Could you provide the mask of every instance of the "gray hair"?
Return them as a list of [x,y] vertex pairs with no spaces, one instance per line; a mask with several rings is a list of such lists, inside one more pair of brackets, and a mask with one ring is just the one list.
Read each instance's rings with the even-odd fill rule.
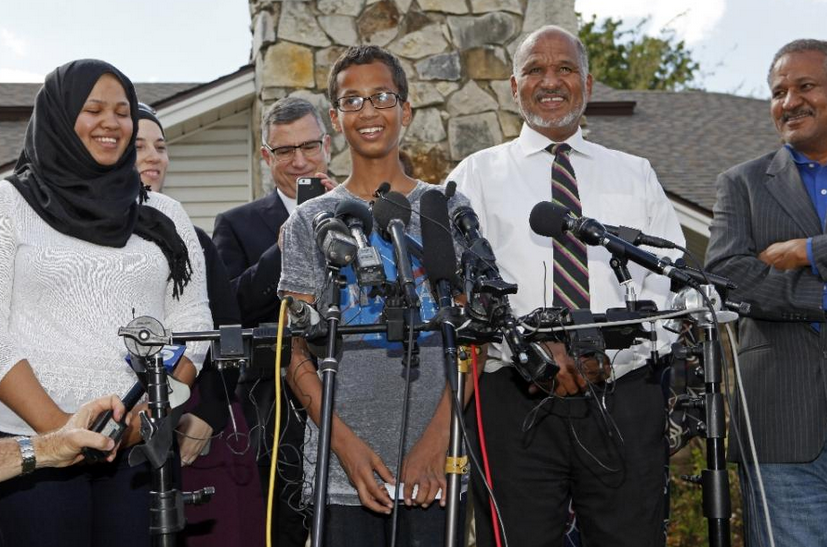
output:
[[771,80],[773,71],[780,58],[788,54],[813,51],[822,53],[825,57],[825,64],[824,62],[825,73],[827,73],[827,41],[814,39],[799,39],[788,43],[780,48],[774,56],[770,65],[767,77],[768,84],[771,86]]
[[277,101],[271,106],[266,115],[262,124],[262,142],[269,143],[270,126],[288,124],[294,122],[308,115],[312,115],[323,134],[327,133],[321,116],[315,107],[307,100],[295,97],[286,97]]
[[519,76],[518,71],[522,63],[525,56],[525,51],[543,34],[550,31],[558,32],[568,36],[574,41],[577,49],[578,59],[578,63],[583,81],[585,81],[589,73],[589,65],[588,54],[585,46],[578,36],[559,26],[555,25],[546,25],[534,31],[525,37],[518,46],[515,51],[513,58],[513,65],[512,72],[515,77]]

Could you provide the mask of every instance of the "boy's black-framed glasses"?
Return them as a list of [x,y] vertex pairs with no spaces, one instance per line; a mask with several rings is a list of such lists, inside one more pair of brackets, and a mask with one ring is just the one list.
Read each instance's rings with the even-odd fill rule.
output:
[[391,108],[397,105],[400,98],[398,94],[391,92],[380,92],[367,97],[355,96],[347,96],[339,98],[334,102],[337,109],[344,112],[353,112],[360,111],[364,106],[366,100],[370,101],[375,109],[386,109]]
[[293,159],[296,149],[300,149],[305,156],[313,156],[319,153],[324,141],[324,134],[320,139],[308,141],[295,145],[291,145],[279,146],[274,148],[270,146],[265,142],[261,144],[275,157],[278,162],[287,162]]

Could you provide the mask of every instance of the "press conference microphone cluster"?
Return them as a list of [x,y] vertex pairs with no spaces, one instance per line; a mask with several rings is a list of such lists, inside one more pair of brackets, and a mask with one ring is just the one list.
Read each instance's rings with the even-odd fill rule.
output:
[[516,292],[516,285],[506,283],[500,275],[490,243],[480,234],[478,217],[471,207],[457,207],[452,216],[453,223],[463,236],[468,246],[462,258],[466,292],[473,309],[475,299],[482,306],[487,318],[502,335],[512,354],[512,361],[516,369],[526,381],[533,381],[543,378],[553,378],[559,369],[545,350],[537,343],[530,343],[526,341],[510,306],[507,295]]
[[698,284],[690,275],[679,269],[667,258],[662,258],[639,248],[633,244],[612,234],[599,221],[586,217],[574,217],[568,209],[550,202],[540,202],[532,209],[529,220],[532,230],[539,235],[562,240],[567,232],[587,245],[604,247],[614,256],[627,259],[651,271],[665,276],[683,285],[694,287]]

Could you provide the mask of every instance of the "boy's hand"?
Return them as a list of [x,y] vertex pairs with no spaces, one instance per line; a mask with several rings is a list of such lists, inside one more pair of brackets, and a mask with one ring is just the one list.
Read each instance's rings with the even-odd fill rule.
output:
[[378,474],[381,479],[390,484],[395,484],[393,475],[381,459],[367,444],[354,434],[350,433],[347,440],[341,443],[339,447],[334,450],[352,485],[357,489],[361,503],[367,508],[379,513],[390,514],[393,507],[393,503],[385,488],[377,483],[374,473]]
[[[442,495],[439,501],[441,506],[445,506],[446,501],[447,483],[445,469],[447,443],[443,442],[426,432],[414,446],[404,460],[401,474],[404,485],[404,501],[407,506],[419,505],[426,509],[435,499],[441,488]],[[418,485],[416,497],[412,499],[414,485]]]

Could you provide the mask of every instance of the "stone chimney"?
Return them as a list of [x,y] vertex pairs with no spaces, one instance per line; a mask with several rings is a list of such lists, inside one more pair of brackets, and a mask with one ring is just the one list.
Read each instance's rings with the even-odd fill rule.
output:
[[[329,169],[340,180],[351,172],[345,137],[332,131],[327,114],[329,103],[326,92],[328,70],[348,45],[375,44],[386,48],[399,57],[408,77],[414,118],[403,137],[401,148],[411,157],[416,177],[431,182],[441,182],[456,163],[473,152],[509,140],[519,133],[521,121],[510,92],[511,57],[524,35],[546,24],[557,24],[575,33],[578,29],[573,0],[250,0],[253,40],[252,54],[256,69],[257,102],[253,118],[258,121],[272,102],[287,95],[306,98],[320,109],[333,139],[333,158]],[[254,175],[254,195],[259,196],[273,188],[267,168]],[[261,141],[258,129],[254,127],[254,143]]]

